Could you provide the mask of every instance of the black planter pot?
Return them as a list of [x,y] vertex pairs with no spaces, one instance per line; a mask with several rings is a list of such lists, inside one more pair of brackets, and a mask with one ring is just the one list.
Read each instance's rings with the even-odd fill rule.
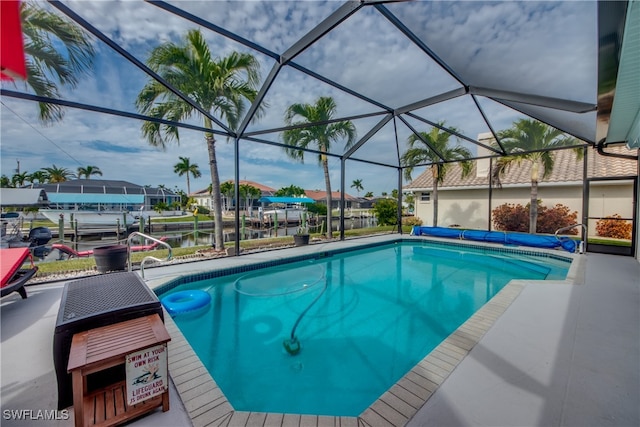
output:
[[294,242],[295,246],[299,246],[308,245],[309,241],[310,235],[306,234],[297,234],[295,235],[294,236]]
[[110,245],[108,246],[96,247],[93,252],[97,268],[100,273],[105,273],[111,271],[122,271],[126,270],[128,255],[127,245]]

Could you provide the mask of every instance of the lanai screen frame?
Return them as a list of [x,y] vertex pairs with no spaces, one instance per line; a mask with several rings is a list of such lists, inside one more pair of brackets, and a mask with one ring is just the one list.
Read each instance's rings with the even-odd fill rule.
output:
[[[345,173],[347,160],[397,169],[398,198],[397,223],[401,225],[402,187],[403,167],[400,162],[401,150],[397,128],[398,120],[417,134],[407,118],[419,121],[486,149],[493,154],[466,159],[495,158],[507,155],[495,131],[478,101],[477,96],[485,97],[532,118],[550,125],[572,136],[576,135],[558,123],[549,123],[526,108],[527,106],[548,108],[580,114],[598,111],[598,133],[602,134],[600,127],[605,126],[609,120],[603,120],[601,100],[596,103],[589,103],[498,89],[470,86],[452,67],[439,57],[385,5],[399,2],[395,0],[376,0],[346,1],[336,9],[331,14],[280,54],[164,1],[147,1],[152,5],[209,30],[273,59],[273,66],[238,128],[234,131],[152,71],[143,63],[63,3],[56,0],[47,0],[53,7],[67,16],[149,76],[159,82],[225,131],[210,129],[200,126],[154,118],[144,115],[59,99],[48,98],[20,92],[2,89],[2,95],[36,102],[42,102],[138,120],[147,121],[210,133],[232,139],[234,144],[234,176],[236,201],[240,199],[239,187],[240,177],[240,140],[282,147],[288,146],[261,137],[266,134],[276,134],[297,127],[289,126],[250,132],[247,128],[279,73],[285,67],[292,67],[307,75],[379,108],[378,112],[336,118],[332,121],[312,123],[307,126],[322,125],[338,121],[375,117],[380,117],[379,121],[349,149],[340,154],[308,149],[301,150],[313,154],[322,154],[340,160],[340,240],[344,240]],[[383,104],[302,66],[295,62],[295,58],[355,13],[366,7],[373,8],[396,28],[413,44],[461,85],[459,89],[448,91],[399,108]],[[497,143],[497,148],[491,147],[460,133],[414,114],[415,110],[459,97],[463,95],[470,95]],[[355,152],[389,122],[394,125],[396,165],[375,162],[357,157]],[[598,2],[598,26],[600,33],[623,34],[625,1],[623,7],[611,8],[603,6],[608,2]],[[560,147],[563,149],[591,146],[602,149],[605,141],[586,138],[582,135],[576,138],[583,141],[575,145]],[[240,254],[240,215],[239,204],[235,205],[235,253]],[[603,61],[602,54],[610,47],[611,39],[599,34],[599,62]],[[448,162],[445,158],[438,154],[442,163]],[[417,166],[429,166],[434,163],[425,163]],[[398,232],[402,235],[402,228],[398,226]]]

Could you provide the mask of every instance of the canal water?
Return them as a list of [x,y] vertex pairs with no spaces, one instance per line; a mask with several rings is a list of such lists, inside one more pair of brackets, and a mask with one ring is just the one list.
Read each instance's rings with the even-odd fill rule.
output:
[[[207,245],[213,245],[214,241],[214,229],[208,229],[206,230],[192,231],[166,232],[161,234],[169,239],[166,241],[173,247],[189,247]],[[273,237],[290,236],[297,234],[299,227],[295,226],[287,227],[281,226],[277,228],[263,229],[245,227],[243,240],[267,238]],[[373,227],[377,225],[376,219],[372,217],[362,218],[345,219],[345,230]],[[223,230],[224,242],[230,242],[235,240],[235,232],[234,228],[226,228]],[[310,233],[320,233],[321,225],[308,227]],[[339,232],[339,220],[332,220],[332,229]]]
[[[168,242],[173,248],[203,246],[212,246],[214,242],[214,229],[202,229],[197,231],[190,230],[144,232],[156,238],[166,237]],[[126,240],[118,240],[114,235],[110,237],[96,237],[84,236],[76,241],[64,241],[65,245],[77,251],[92,250],[97,247],[116,244],[126,244]],[[257,228],[245,227],[243,240],[297,235],[299,227],[295,226],[286,227],[282,225],[276,228]],[[345,230],[373,227],[377,225],[375,217],[366,217],[362,218],[345,218]],[[231,227],[227,227],[223,230],[224,242],[230,242],[235,240],[235,230]],[[321,225],[307,227],[311,233],[320,233]],[[331,223],[334,231],[339,231],[339,220],[335,219]],[[145,242],[134,241],[133,245],[149,244],[153,242]],[[51,244],[59,242],[57,237],[48,242]],[[60,254],[52,253],[51,258]]]

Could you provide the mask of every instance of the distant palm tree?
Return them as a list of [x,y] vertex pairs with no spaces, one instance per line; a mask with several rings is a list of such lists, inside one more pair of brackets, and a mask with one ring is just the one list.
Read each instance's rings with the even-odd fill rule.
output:
[[366,198],[373,198],[374,196],[373,192],[370,191],[368,192],[363,196]]
[[[542,165],[542,179],[550,176],[554,167],[554,153],[548,149],[568,145],[576,144],[577,140],[552,127],[532,119],[521,119],[513,123],[512,128],[497,133],[502,147],[511,155],[497,159],[492,170],[492,178],[498,187],[502,186],[500,178],[506,174],[514,164],[519,165],[523,162],[531,163],[531,178],[529,232],[536,234],[538,209],[538,184],[540,177],[540,169]],[[582,159],[582,149],[578,149],[576,159]],[[532,151],[538,150],[540,151],[523,153],[523,151]]]
[[[87,74],[91,71],[95,51],[86,32],[74,22],[42,8],[35,3],[29,2],[23,2],[20,6],[20,11],[24,41],[24,49],[26,57],[27,78],[26,83],[32,89],[36,95],[53,98],[60,98],[59,85],[75,88],[81,76]],[[50,123],[61,120],[63,116],[63,106],[47,103],[39,103],[39,118],[44,123]]]
[[46,172],[42,170],[38,170],[30,174],[29,179],[30,183],[43,183],[48,180],[48,176]]
[[252,207],[254,199],[258,199],[261,197],[262,193],[260,189],[251,185],[247,184],[240,184],[239,189],[240,197],[245,199],[245,210],[248,211],[250,207]]
[[12,186],[11,181],[8,176],[7,176],[3,174],[3,175],[0,176],[0,188],[9,188]]
[[[226,213],[229,210],[235,193],[235,187],[233,181],[226,181],[220,184],[220,190],[221,198],[223,202],[223,209]],[[213,194],[212,186],[209,186],[209,194]]]
[[[313,147],[319,151],[318,161],[324,172],[326,191],[327,215],[327,237],[332,238],[331,208],[332,202],[331,187],[326,153],[330,152],[331,144],[345,139],[345,148],[348,148],[356,142],[356,129],[352,121],[340,121],[332,123],[317,125],[301,128],[296,128],[284,131],[282,137],[286,145],[285,152],[292,159],[304,161],[304,149]],[[284,120],[288,126],[330,121],[336,113],[336,102],[330,97],[321,97],[313,104],[293,104],[286,109]]]
[[[450,133],[442,131],[437,127],[433,127],[430,132],[420,132],[419,136],[415,134],[410,135],[407,141],[409,145],[409,149],[402,155],[401,160],[402,165],[405,166],[404,173],[407,180],[411,180],[411,174],[415,166],[427,163],[432,163],[429,167],[433,180],[433,226],[437,226],[438,214],[438,185],[442,183],[445,177],[447,172],[454,163],[444,163],[459,160],[461,165],[463,178],[470,174],[473,162],[463,160],[471,157],[471,152],[466,148],[460,145],[454,147],[450,147]],[[444,128],[444,122],[440,122],[439,125]],[[442,158],[433,150],[430,147],[439,152]],[[455,128],[449,128],[455,131]]]
[[195,178],[201,177],[201,173],[197,164],[191,163],[189,158],[185,157],[180,157],[180,162],[174,165],[174,173],[178,173],[178,176],[182,176],[186,174],[187,184],[187,194],[191,194],[190,189],[190,174]]
[[47,173],[49,183],[58,183],[67,181],[71,178],[75,177],[75,174],[66,168],[59,168],[54,163],[52,167],[42,168],[43,171]]
[[82,179],[83,175],[86,179],[90,179],[92,175],[97,175],[102,176],[103,174],[99,167],[95,166],[89,166],[85,167],[78,167],[77,170],[77,175],[78,179]]
[[[174,87],[198,102],[204,110],[219,114],[228,124],[231,129],[236,128],[245,111],[245,101],[253,101],[257,95],[257,86],[260,80],[259,73],[259,62],[251,54],[234,52],[223,58],[214,58],[204,38],[199,30],[189,30],[182,45],[167,42],[153,49],[147,61],[148,66]],[[200,113],[160,83],[154,80],[146,84],[137,97],[136,106],[140,112],[154,117],[180,121]],[[206,132],[204,136],[208,150],[212,187],[215,235],[215,246],[218,251],[224,249],[222,213],[222,201],[215,146],[216,140],[213,133]],[[151,122],[145,122],[142,126],[143,133],[151,145],[164,148],[167,141],[175,140],[179,143],[178,127]],[[213,125],[211,119],[204,117],[204,126],[210,130]]]
[[351,188],[355,188],[357,192],[358,197],[359,199],[359,191],[363,190],[362,181],[361,179],[357,179],[352,182]]
[[11,180],[14,187],[23,187],[26,180],[27,182],[30,175],[28,172],[24,172],[20,173],[17,173],[12,176]]

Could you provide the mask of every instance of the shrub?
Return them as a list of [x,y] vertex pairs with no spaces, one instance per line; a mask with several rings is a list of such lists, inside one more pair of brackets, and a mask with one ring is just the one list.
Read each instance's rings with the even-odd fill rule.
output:
[[403,218],[402,223],[403,226],[412,226],[410,227],[416,226],[420,226],[424,223],[423,222],[420,218],[413,216],[409,216],[411,217],[407,217]]
[[210,209],[204,206],[197,205],[199,206],[196,207],[199,214],[205,215],[209,215],[210,213]]
[[380,199],[374,204],[373,209],[376,215],[377,219],[378,225],[397,225],[397,209],[398,207],[397,200],[391,199]]
[[[504,204],[495,208],[492,212],[494,226],[496,230],[504,231],[529,232],[529,205],[526,206],[510,204]],[[544,233],[553,234],[557,230],[577,223],[577,211],[571,212],[567,206],[560,204],[556,204],[552,209],[539,204],[536,231],[538,233]],[[578,234],[578,228],[567,230],[565,234]]]
[[494,226],[496,230],[505,231],[510,231],[527,232],[529,229],[529,208],[518,204],[517,205],[511,204],[504,204],[495,208],[492,212]]
[[311,204],[308,204],[307,207],[308,212],[311,213],[319,215],[327,215],[327,208],[326,204],[320,203],[315,203]]
[[620,214],[614,214],[614,215],[605,217],[605,219],[598,220],[596,223],[596,232],[597,236],[631,240],[632,223],[622,220]]
[[[539,206],[538,211],[537,225],[536,229],[538,233],[544,233],[553,234],[557,230],[577,223],[577,211],[571,212],[567,206],[560,204],[556,204],[553,208],[549,209],[544,206]],[[577,235],[580,229],[576,227],[565,231],[561,234]]]

